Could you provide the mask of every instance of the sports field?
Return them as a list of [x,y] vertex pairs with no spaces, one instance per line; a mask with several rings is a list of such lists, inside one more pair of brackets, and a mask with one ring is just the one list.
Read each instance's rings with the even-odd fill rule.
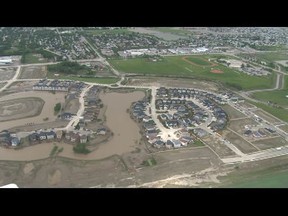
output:
[[[273,82],[272,75],[264,77],[249,76],[238,71],[224,66],[214,62],[212,60],[208,61],[211,55],[195,55],[191,56],[184,56],[162,57],[160,60],[154,61],[149,58],[120,59],[108,60],[115,68],[121,72],[128,73],[146,75],[152,74],[154,75],[165,76],[169,75],[171,76],[186,77],[207,79],[215,81],[220,81],[228,86],[236,88],[240,90],[259,89],[266,88],[270,88],[273,86]],[[221,71],[217,73],[213,72],[214,70]]]

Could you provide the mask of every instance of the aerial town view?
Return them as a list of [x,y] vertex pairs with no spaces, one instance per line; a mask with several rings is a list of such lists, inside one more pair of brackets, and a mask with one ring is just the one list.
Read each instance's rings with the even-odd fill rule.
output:
[[288,28],[280,27],[0,27],[0,187],[33,188],[242,188],[288,187]]

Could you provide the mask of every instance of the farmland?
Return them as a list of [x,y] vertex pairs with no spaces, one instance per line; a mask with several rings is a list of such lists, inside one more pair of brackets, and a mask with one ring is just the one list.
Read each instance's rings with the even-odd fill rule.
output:
[[[196,56],[191,57],[187,56],[168,57],[164,57],[157,61],[152,61],[148,58],[140,58],[115,60],[110,60],[110,63],[119,71],[124,73],[128,73],[146,75],[169,76],[185,77],[198,78],[208,80],[214,80],[222,83],[230,87],[246,90],[253,89],[270,88],[273,84],[272,75],[265,77],[259,77],[251,76],[241,73],[236,70],[231,69],[223,65],[213,64],[212,60],[211,63],[207,60],[212,56],[210,55]],[[224,72],[220,74],[211,73],[211,70],[218,70]]]

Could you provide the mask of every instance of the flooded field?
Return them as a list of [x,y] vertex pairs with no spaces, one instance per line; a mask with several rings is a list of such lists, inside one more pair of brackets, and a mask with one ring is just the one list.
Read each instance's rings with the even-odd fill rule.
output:
[[[136,124],[131,118],[127,110],[130,106],[132,102],[139,100],[144,97],[144,93],[139,91],[135,92],[129,93],[102,93],[100,97],[104,104],[107,105],[106,116],[106,124],[115,135],[106,143],[102,144],[94,151],[86,155],[81,155],[73,153],[73,146],[68,144],[60,143],[55,143],[59,148],[63,147],[63,151],[58,155],[61,156],[76,159],[92,160],[97,159],[101,159],[116,154],[122,154],[126,152],[133,151],[138,143],[141,137],[138,126]],[[21,161],[42,159],[48,157],[53,147],[53,143],[44,143],[18,150],[0,148],[0,160],[8,160]],[[51,93],[47,93],[53,98]],[[53,105],[49,108],[53,109]]]
[[[18,119],[16,120],[6,121],[5,124],[0,124],[0,131],[3,130],[18,126],[21,126],[27,124],[37,124],[47,122],[56,121],[54,120],[58,117],[54,115],[54,105],[59,102],[64,104],[65,98],[64,99],[65,93],[58,93],[54,94],[47,92],[38,92],[33,91],[29,92],[24,92],[6,95],[0,98],[0,102],[2,102],[8,100],[18,100],[21,98],[28,98],[35,97],[40,98],[45,101],[45,103],[41,112],[40,115],[34,117],[26,118]],[[23,117],[27,116],[25,115],[27,114],[23,113]],[[17,117],[21,118],[21,116]]]

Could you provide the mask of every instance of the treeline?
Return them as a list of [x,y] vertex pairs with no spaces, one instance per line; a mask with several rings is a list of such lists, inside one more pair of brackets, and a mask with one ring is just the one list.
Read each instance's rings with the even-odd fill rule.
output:
[[54,65],[50,65],[47,67],[48,71],[52,72],[56,72],[68,74],[72,74],[76,75],[80,72],[86,72],[90,71],[90,68],[84,65],[80,65],[79,63],[75,62],[64,61],[62,62]]

